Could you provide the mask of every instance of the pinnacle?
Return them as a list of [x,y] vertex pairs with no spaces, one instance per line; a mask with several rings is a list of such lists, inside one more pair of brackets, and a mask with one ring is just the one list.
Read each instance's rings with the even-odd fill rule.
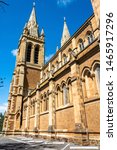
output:
[[62,47],[67,40],[68,42],[69,37],[70,39],[70,35],[66,21],[66,18],[64,16],[64,21],[63,32],[61,41],[61,45]]

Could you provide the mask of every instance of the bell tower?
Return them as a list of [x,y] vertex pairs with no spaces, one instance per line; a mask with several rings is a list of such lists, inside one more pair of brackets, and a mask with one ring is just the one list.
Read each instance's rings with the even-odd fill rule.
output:
[[44,65],[44,32],[43,28],[40,35],[39,30],[39,25],[37,23],[35,7],[35,4],[33,4],[33,8],[29,19],[27,23],[26,23],[24,28],[23,33],[21,36],[19,43],[18,55],[17,58],[18,58],[17,62],[18,64],[19,60],[21,61],[25,61],[27,65],[40,66],[40,67]]
[[19,41],[19,46],[17,56],[16,67],[24,65],[25,67],[24,84],[24,94],[25,96],[28,92],[28,90],[31,90],[35,88],[37,83],[38,81],[39,83],[40,75],[40,71],[42,67],[44,64],[44,32],[43,28],[40,34],[39,31],[39,26],[37,23],[36,15],[35,4],[33,4],[32,12],[31,13],[30,17],[28,21],[25,25],[23,32]]
[[21,131],[22,121],[22,105],[23,99],[27,96],[28,92],[34,89],[39,81],[40,81],[40,72],[44,63],[44,32],[43,28],[40,35],[39,30],[39,26],[37,23],[36,15],[35,4],[33,4],[32,12],[31,13],[30,17],[23,30],[23,32],[20,38],[18,46],[18,50],[16,58],[16,63],[12,79],[9,92],[8,105],[8,110],[5,117],[4,128],[3,130],[11,134],[12,134],[17,131]]

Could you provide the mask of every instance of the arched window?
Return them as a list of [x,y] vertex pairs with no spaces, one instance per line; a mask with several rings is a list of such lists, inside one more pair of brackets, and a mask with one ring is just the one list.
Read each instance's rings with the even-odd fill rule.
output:
[[30,43],[27,48],[27,57],[26,58],[27,62],[30,62],[31,56],[31,51],[32,47],[31,43]]
[[92,32],[88,32],[87,35],[88,44],[91,44],[93,42],[94,38],[93,37],[93,33]]
[[56,97],[57,95],[56,102],[56,107],[59,107],[60,105],[60,87],[58,87],[57,89],[57,93]]
[[98,64],[95,69],[96,82],[97,84],[98,92],[100,89],[100,66]]
[[94,96],[95,94],[94,81],[94,80],[91,75],[90,71],[87,70],[85,73],[85,77],[84,75],[85,81],[85,88],[86,92],[84,93],[86,93],[85,97],[90,98]]
[[40,98],[40,112],[43,112],[43,95],[41,95]]
[[47,108],[46,108],[48,112],[49,108],[49,91],[47,91],[47,100],[46,98],[47,104]]
[[68,99],[69,97],[68,102],[71,103],[73,102],[72,97],[72,84],[70,79],[68,83],[69,91],[69,95]]
[[79,42],[79,48],[81,52],[84,48],[84,43],[82,39],[80,39]]
[[56,97],[57,95],[56,102],[56,107],[58,107],[62,105],[61,95],[61,91],[59,86],[58,86],[57,90],[57,94]]
[[47,94],[44,96],[44,111],[47,111],[49,106],[49,102],[48,104],[49,98]]
[[35,48],[34,59],[34,63],[37,64],[38,64],[39,51],[39,46],[36,46]]
[[65,106],[68,102],[68,89],[64,83],[63,88],[63,103]]
[[67,63],[67,57],[64,53],[63,58],[63,64]]

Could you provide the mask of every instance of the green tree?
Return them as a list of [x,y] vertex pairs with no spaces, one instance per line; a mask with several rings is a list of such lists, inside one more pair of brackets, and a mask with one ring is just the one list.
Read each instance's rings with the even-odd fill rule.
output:
[[3,87],[4,86],[4,82],[5,78],[0,78],[0,87]]
[[2,130],[4,118],[4,114],[3,116],[1,112],[0,114],[0,133]]
[[8,5],[6,2],[2,1],[0,1],[0,4]]

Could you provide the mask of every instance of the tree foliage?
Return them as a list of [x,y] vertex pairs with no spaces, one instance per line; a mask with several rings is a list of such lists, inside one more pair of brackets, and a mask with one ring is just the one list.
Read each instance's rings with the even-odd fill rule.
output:
[[9,4],[2,0],[3,1],[0,0],[0,9],[4,11],[5,12],[4,6],[8,6]]
[[4,114],[3,116],[1,112],[0,114],[0,133],[2,130],[4,118]]
[[0,3],[5,5],[9,5],[5,2],[0,0]]
[[3,87],[4,86],[4,82],[5,78],[1,78],[0,76],[0,87]]

